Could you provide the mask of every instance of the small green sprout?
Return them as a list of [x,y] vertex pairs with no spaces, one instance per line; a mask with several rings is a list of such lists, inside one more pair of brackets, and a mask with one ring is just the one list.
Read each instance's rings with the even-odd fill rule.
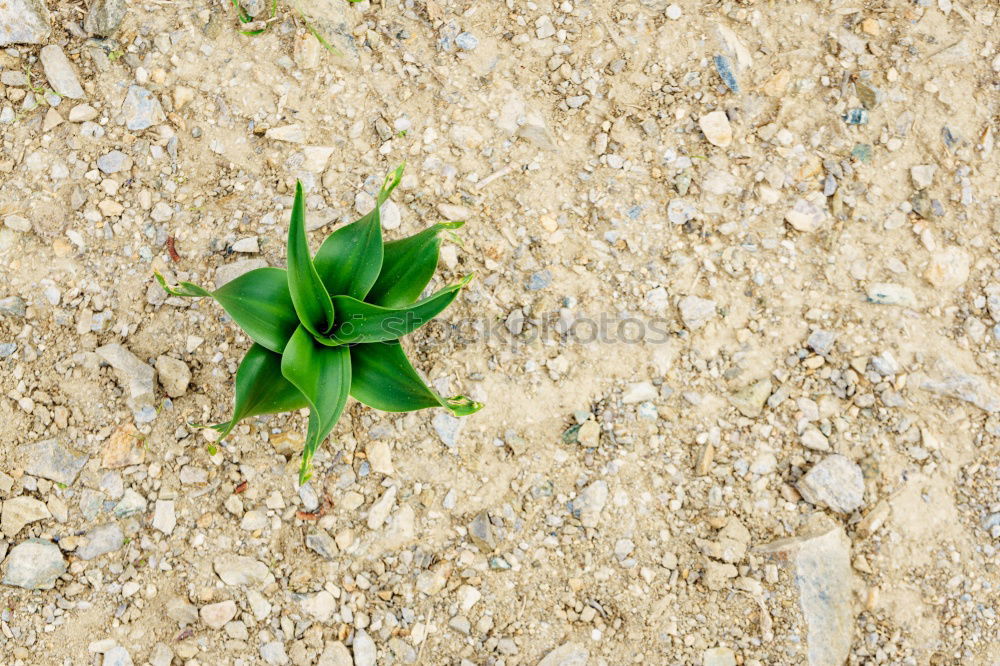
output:
[[268,267],[253,270],[212,291],[184,281],[171,288],[158,272],[155,277],[169,294],[182,297],[213,297],[253,341],[236,374],[234,412],[230,420],[211,426],[224,439],[242,418],[309,407],[310,412],[299,477],[300,485],[311,477],[311,457],[336,424],[350,395],[366,405],[388,412],[402,412],[442,406],[457,416],[471,415],[483,406],[464,396],[442,397],[425,383],[406,357],[398,338],[427,323],[446,308],[473,276],[469,276],[419,301],[420,294],[429,282],[438,263],[441,231],[460,228],[464,222],[439,223],[407,238],[383,243],[380,208],[401,180],[403,166],[386,176],[372,212],[330,234],[314,256],[310,256],[305,229],[305,207],[302,186],[297,182],[288,235],[287,269]]

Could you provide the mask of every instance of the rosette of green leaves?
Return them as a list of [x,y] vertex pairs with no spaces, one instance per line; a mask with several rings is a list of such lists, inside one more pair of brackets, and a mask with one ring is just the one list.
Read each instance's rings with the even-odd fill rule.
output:
[[438,261],[441,231],[460,228],[462,222],[439,223],[409,237],[384,243],[379,210],[402,178],[402,165],[384,179],[374,210],[330,235],[313,257],[306,238],[304,197],[301,184],[297,183],[288,236],[287,269],[267,267],[253,270],[212,291],[184,281],[171,288],[159,273],[156,278],[167,292],[177,297],[213,297],[253,341],[236,374],[234,410],[230,420],[211,426],[224,439],[241,419],[309,407],[310,412],[299,477],[300,484],[310,479],[312,456],[337,423],[349,396],[382,411],[401,412],[442,406],[458,417],[476,412],[482,405],[464,396],[442,397],[424,382],[405,354],[398,339],[428,322],[447,307],[472,275],[421,299],[421,294],[432,277]]

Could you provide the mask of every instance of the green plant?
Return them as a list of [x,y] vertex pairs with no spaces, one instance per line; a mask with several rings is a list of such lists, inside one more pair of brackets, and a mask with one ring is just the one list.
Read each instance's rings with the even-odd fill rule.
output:
[[161,274],[155,273],[160,285],[173,296],[214,298],[253,341],[236,374],[234,411],[231,419],[210,427],[226,437],[240,420],[250,416],[311,408],[299,477],[301,484],[309,479],[312,456],[339,419],[349,394],[366,405],[393,413],[441,406],[458,416],[475,413],[482,405],[462,395],[444,399],[426,385],[407,358],[398,339],[425,324],[449,305],[472,275],[419,300],[438,263],[441,230],[461,228],[463,222],[440,223],[407,238],[383,243],[379,209],[402,178],[402,165],[385,178],[372,211],[331,234],[313,257],[309,251],[305,228],[305,206],[301,183],[297,183],[288,236],[287,270],[270,267],[255,269],[211,292],[187,281],[170,288]]

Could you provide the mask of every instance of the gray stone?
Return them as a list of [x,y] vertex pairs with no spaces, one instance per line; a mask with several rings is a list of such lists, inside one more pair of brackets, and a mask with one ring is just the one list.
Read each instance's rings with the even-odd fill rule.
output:
[[175,597],[167,602],[165,608],[165,614],[181,626],[191,625],[195,623],[199,620],[199,611],[195,606],[183,598]]
[[318,528],[314,531],[309,533],[306,537],[305,542],[308,548],[328,560],[333,560],[338,550],[334,539],[324,530]]
[[2,509],[2,518],[0,518],[0,529],[6,537],[12,539],[27,525],[33,522],[50,518],[51,514],[44,503],[32,497],[21,496],[4,501]]
[[318,660],[317,666],[353,666],[354,663],[349,650],[342,642],[328,642]]
[[152,521],[152,527],[167,535],[172,533],[176,525],[175,504],[173,500],[157,500],[155,504],[154,513]]
[[484,552],[490,552],[496,548],[497,542],[489,516],[486,511],[481,511],[476,515],[468,526],[468,530],[469,536],[473,543]]
[[97,166],[104,174],[114,174],[131,167],[131,159],[124,153],[118,150],[114,150],[98,157],[96,161]]
[[0,358],[5,358],[10,356],[14,354],[17,350],[17,344],[10,342],[6,342],[4,343],[0,343]]
[[132,85],[128,90],[121,108],[127,129],[134,131],[139,131],[164,122],[166,118],[158,98],[148,90],[140,86]]
[[449,448],[455,448],[457,445],[457,438],[463,424],[460,419],[442,410],[432,418],[432,425],[435,431],[444,444]]
[[120,527],[115,523],[109,523],[91,529],[83,538],[75,553],[80,559],[90,560],[118,550],[124,545],[124,535]]
[[964,373],[949,361],[942,360],[937,363],[937,372],[940,378],[923,377],[918,384],[922,390],[958,399],[971,404],[989,413],[995,413],[1000,411],[1000,397],[995,389],[985,380],[977,376]]
[[390,486],[377,501],[375,501],[369,510],[367,518],[367,524],[370,529],[380,529],[388,517],[395,502],[397,491],[396,486]]
[[147,502],[145,498],[137,492],[131,488],[126,489],[122,498],[114,508],[113,513],[118,517],[124,517],[145,511],[147,506]]
[[31,590],[40,589],[50,589],[54,586],[56,579],[67,571],[67,565],[58,546],[48,541],[37,539],[30,539],[12,548],[4,563],[2,583]]
[[375,644],[371,637],[362,629],[358,629],[355,634],[353,643],[354,661],[354,666],[376,666],[377,660],[377,653]]
[[26,313],[26,307],[24,302],[19,296],[11,296],[0,299],[0,315],[23,318]]
[[268,664],[276,666],[281,666],[290,663],[283,644],[279,641],[273,641],[260,646],[260,652],[261,658]]
[[862,506],[864,498],[864,483],[863,474],[859,466],[848,458],[839,454],[832,454],[813,466],[799,481],[796,486],[804,499],[814,505],[827,507],[833,511],[841,513],[849,513]]
[[191,379],[191,373],[189,367],[182,361],[165,355],[161,355],[157,358],[155,367],[160,384],[171,398],[183,396],[186,392]]
[[537,666],[586,666],[589,659],[589,651],[581,645],[576,643],[564,643],[551,651],[547,654],[538,662]]
[[121,24],[127,11],[128,7],[126,0],[94,0],[84,20],[84,28],[89,34],[107,38],[112,37]]
[[854,618],[851,601],[854,582],[850,559],[850,544],[842,528],[831,521],[816,521],[816,525],[809,529],[807,536],[785,539],[764,546],[758,550],[767,553],[787,553],[785,557],[778,558],[778,562],[789,561],[793,569],[793,578],[797,586],[800,607],[807,630],[807,651],[810,666],[838,666],[846,663],[851,647]]
[[23,446],[24,458],[28,461],[27,472],[32,475],[48,479],[67,486],[73,483],[79,473],[87,462],[88,456],[75,454],[54,439]]
[[817,329],[812,332],[807,340],[807,347],[819,354],[825,355],[832,351],[834,343],[836,339],[836,334],[831,332],[820,329]]
[[53,90],[61,96],[76,99],[84,98],[84,92],[77,75],[74,67],[60,47],[56,45],[50,45],[42,48],[39,55],[48,81]]
[[769,379],[762,379],[739,390],[730,397],[731,402],[742,414],[748,418],[755,418],[762,413],[764,405],[771,394],[773,386]]
[[259,587],[267,586],[275,580],[273,575],[265,564],[250,557],[235,555],[225,555],[218,557],[214,563],[214,569],[217,575],[228,585],[245,585]]
[[96,348],[96,353],[118,372],[119,382],[127,391],[129,396],[127,402],[129,407],[138,422],[148,422],[155,418],[155,370],[150,366],[142,361],[121,344],[113,343]]
[[102,666],[133,666],[133,662],[129,653],[125,647],[120,646],[116,646],[106,652],[103,657]]
[[596,527],[608,499],[609,489],[606,481],[599,479],[588,485],[570,504],[570,510],[573,515],[579,518],[584,527]]
[[253,270],[267,266],[267,262],[263,259],[257,258],[241,260],[220,266],[216,271],[215,278],[215,285],[217,289],[221,287],[225,284]]
[[461,50],[470,51],[474,50],[478,47],[479,41],[474,35],[468,32],[461,32],[455,38],[455,43]]
[[0,4],[0,47],[21,43],[26,44],[41,44],[45,42],[50,32],[49,13],[43,0],[6,0]]
[[701,328],[708,323],[709,320],[715,317],[716,313],[716,302],[712,300],[704,299],[694,296],[688,296],[680,300],[678,304],[682,319],[685,325],[688,329],[693,331]]
[[546,269],[545,270],[537,271],[531,274],[527,283],[526,288],[530,291],[538,291],[550,285],[552,281],[553,276],[550,270]]

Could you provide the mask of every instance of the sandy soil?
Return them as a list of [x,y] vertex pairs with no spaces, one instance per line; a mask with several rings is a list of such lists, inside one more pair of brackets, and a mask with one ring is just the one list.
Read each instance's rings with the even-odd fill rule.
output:
[[[132,2],[121,25],[95,38],[84,2],[49,0],[51,31],[42,41],[0,49],[0,496],[3,502],[0,662],[7,664],[543,664],[995,664],[999,656],[997,552],[1000,535],[1000,262],[1000,163],[993,150],[1000,112],[1000,16],[991,0],[666,2],[403,0],[282,4],[262,35],[243,36],[230,2]],[[402,161],[408,164],[384,233],[395,239],[447,218],[468,222],[444,247],[436,286],[474,271],[477,277],[445,315],[408,340],[415,363],[440,391],[469,394],[487,407],[459,423],[433,410],[391,416],[352,402],[320,455],[309,487],[295,487],[303,414],[248,419],[214,456],[193,423],[228,419],[235,369],[250,342],[216,305],[164,297],[152,271],[210,286],[238,261],[282,266],[293,183],[307,186],[312,243],[369,208],[382,175]],[[120,344],[139,364],[124,373],[108,364]],[[62,66],[40,49],[53,44],[69,58]]]

